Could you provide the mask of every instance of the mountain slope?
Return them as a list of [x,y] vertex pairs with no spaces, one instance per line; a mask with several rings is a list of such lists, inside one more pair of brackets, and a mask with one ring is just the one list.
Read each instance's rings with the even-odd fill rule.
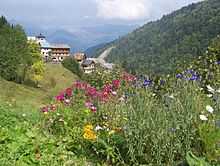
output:
[[71,72],[65,69],[62,65],[56,64],[47,64],[46,67],[46,72],[45,72],[43,80],[40,82],[41,88],[36,88],[10,82],[0,78],[0,103],[4,102],[2,103],[8,102],[17,106],[15,107],[20,107],[25,110],[31,107],[33,111],[33,109],[38,109],[44,104],[48,104],[58,93],[66,88],[66,87],[71,86],[74,81],[78,79],[78,77]]
[[108,57],[109,61],[116,63],[126,64],[126,68],[132,71],[137,71],[145,73],[167,73],[176,69],[177,67],[177,63],[187,63],[194,57],[203,53],[206,49],[210,41],[220,33],[220,0],[208,0],[202,2],[190,5],[163,17],[157,21],[151,22],[138,29],[124,37],[113,42],[109,46],[115,45],[116,47]]

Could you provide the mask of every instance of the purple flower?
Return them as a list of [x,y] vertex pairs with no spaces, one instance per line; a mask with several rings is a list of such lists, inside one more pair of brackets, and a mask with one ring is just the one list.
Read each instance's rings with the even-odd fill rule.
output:
[[160,80],[160,85],[164,85],[166,83],[165,80]]
[[150,86],[152,84],[152,80],[144,80],[143,86]]
[[199,78],[199,75],[195,74],[196,75],[191,75],[193,76],[188,79],[191,81],[195,81],[199,80],[200,76]]
[[178,79],[182,79],[183,77],[183,75],[179,73],[179,74],[176,75],[177,80]]
[[220,65],[220,60],[215,63],[218,65]]

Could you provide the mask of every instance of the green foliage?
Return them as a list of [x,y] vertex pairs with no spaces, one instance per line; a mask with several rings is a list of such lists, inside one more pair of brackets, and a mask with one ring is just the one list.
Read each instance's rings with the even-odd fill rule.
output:
[[187,161],[187,162],[189,165],[190,166],[211,166],[211,165],[207,163],[204,159],[196,157],[192,152],[188,152],[186,157]]
[[55,165],[53,166],[68,165],[87,165],[86,161],[82,158],[78,158],[75,154],[67,150],[66,146],[66,142],[65,138],[60,138],[49,135],[45,135],[44,130],[31,119],[25,114],[20,114],[6,105],[1,104],[0,109],[1,114],[0,115],[1,120],[0,125],[1,126],[0,131],[0,165],[3,166],[8,165],[6,166],[20,165],[18,166],[37,165],[48,166]]
[[203,54],[212,39],[216,37],[220,32],[219,28],[220,26],[220,0],[208,0],[190,5],[174,12],[168,15],[164,16],[160,20],[149,23],[131,33],[126,36],[119,39],[110,44],[109,47],[112,45],[117,46],[112,51],[108,57],[108,60],[112,62],[122,64],[126,59],[127,63],[125,69],[130,72],[143,73],[147,74],[152,73],[166,74],[175,71],[178,67],[177,63],[183,64],[187,64],[196,57]]
[[[1,22],[0,31],[0,66],[0,76],[10,81],[15,81],[20,83],[24,83],[26,79],[33,79],[33,81],[38,82],[42,79],[42,76],[44,71],[44,67],[42,59],[40,52],[40,49],[38,44],[31,42],[27,42],[26,36],[24,31],[21,26],[17,25],[16,26],[12,25],[9,24],[4,17],[1,17],[1,19],[0,24]],[[28,73],[31,78],[27,78]]]
[[20,81],[19,74],[20,68],[23,64],[23,60],[25,59],[25,55],[27,54],[27,43],[26,36],[21,26],[17,25],[16,26],[12,25],[9,24],[4,17],[1,17],[0,22],[1,23],[0,28],[0,72],[0,76],[8,80],[13,81]]
[[[145,92],[141,91],[139,92],[135,91],[136,97],[126,104],[125,111],[127,115],[127,118],[125,134],[126,141],[129,149],[129,159],[134,163],[160,165],[175,165],[185,157],[187,152],[191,150],[196,150],[200,145],[197,125],[199,125],[201,121],[199,118],[199,114],[205,107],[208,99],[203,94],[195,90],[199,88],[195,85],[179,84],[177,87],[163,97],[162,102],[154,97],[151,92],[147,91]],[[178,88],[179,90],[177,94],[175,92]],[[174,97],[170,97],[172,93]],[[183,90],[180,89],[184,86]]]
[[80,66],[78,62],[73,58],[71,57],[67,57],[69,58],[65,58],[62,63],[62,64],[65,68],[69,70],[73,73],[80,77],[80,79],[83,75],[83,71],[82,71]]
[[[28,53],[24,60],[23,75],[23,80],[28,79],[29,79],[35,82],[35,84],[37,84],[43,79],[43,75],[45,71],[45,66],[40,52],[40,48],[38,44],[33,42],[28,42]],[[27,78],[26,77],[27,74]]]

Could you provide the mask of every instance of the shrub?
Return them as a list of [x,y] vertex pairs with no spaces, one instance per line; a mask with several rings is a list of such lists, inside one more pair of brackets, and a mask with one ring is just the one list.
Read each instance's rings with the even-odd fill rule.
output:
[[68,57],[64,59],[62,63],[62,64],[65,68],[69,70],[73,73],[80,77],[80,79],[83,75],[83,72],[80,67],[79,63],[73,58],[72,57]]

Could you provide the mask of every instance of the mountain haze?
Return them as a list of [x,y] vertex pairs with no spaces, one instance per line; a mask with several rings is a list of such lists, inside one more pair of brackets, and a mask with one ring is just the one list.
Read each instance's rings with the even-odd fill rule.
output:
[[[24,24],[20,23],[23,25],[27,35],[37,35],[40,33],[44,34],[47,38],[49,42],[56,43],[65,43],[69,45],[70,45],[72,53],[73,52],[84,51],[89,48],[100,44],[110,42],[116,39],[121,36],[125,35],[133,30],[139,26],[137,25],[113,25],[109,24],[103,25],[91,26],[76,28],[71,29],[71,30],[56,28],[51,28],[47,29],[28,24]],[[12,21],[18,24],[16,21]]]

